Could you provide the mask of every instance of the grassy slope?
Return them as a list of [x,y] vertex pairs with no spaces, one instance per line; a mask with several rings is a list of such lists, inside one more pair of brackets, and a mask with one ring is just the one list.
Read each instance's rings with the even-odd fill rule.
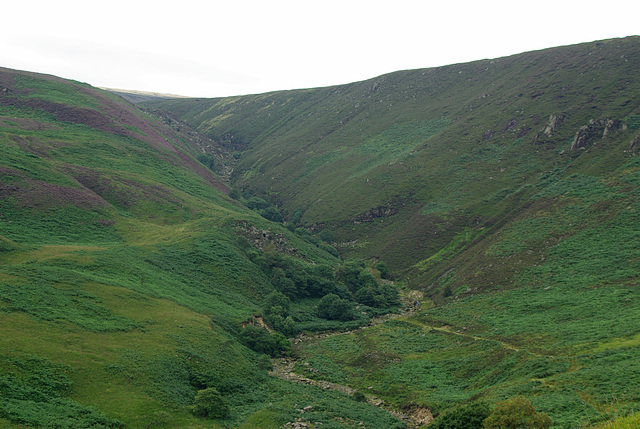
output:
[[[178,134],[119,98],[86,85],[46,76],[0,69],[0,307],[0,427],[118,427],[143,428],[155,421],[154,427],[279,427],[299,416],[296,405],[323,405],[309,417],[334,428],[337,416],[349,422],[363,420],[386,427],[394,426],[392,419],[372,407],[356,403],[348,408],[342,396],[269,378],[264,369],[264,358],[241,345],[234,333],[241,323],[260,311],[261,300],[274,289],[263,272],[251,262],[239,246],[239,225],[251,225],[280,235],[302,260],[336,266],[337,259],[278,225],[270,223],[225,196],[226,186],[194,159],[195,150]],[[232,412],[224,421],[195,418],[189,411],[197,389],[215,386],[225,397]]]
[[[562,427],[574,427],[639,407],[637,369],[639,253],[638,249],[640,169],[631,141],[639,134],[640,38],[631,37],[425,70],[399,72],[351,85],[208,100],[164,101],[152,105],[171,110],[199,130],[243,153],[236,167],[235,185],[259,190],[289,212],[301,207],[307,224],[331,230],[338,241],[356,244],[341,248],[344,254],[383,258],[395,273],[403,273],[410,286],[423,290],[438,304],[405,321],[390,323],[348,338],[333,339],[301,351],[318,371],[349,377],[354,387],[374,389],[376,394],[400,406],[425,405],[439,411],[462,401],[479,398],[495,400],[519,394],[529,396]],[[595,121],[584,148],[570,149],[577,131]],[[604,137],[604,120],[619,120]]]

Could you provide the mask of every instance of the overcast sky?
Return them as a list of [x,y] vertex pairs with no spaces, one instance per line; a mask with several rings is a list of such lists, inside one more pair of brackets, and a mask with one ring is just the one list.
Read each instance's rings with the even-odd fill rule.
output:
[[504,1],[356,0],[223,0],[202,1],[122,0],[99,1],[53,0],[11,0],[0,7],[0,66],[51,74],[88,83],[97,86],[207,97],[235,95],[340,84],[367,79],[392,71],[431,67],[509,55],[544,48],[640,34],[640,0],[581,1],[569,0]]

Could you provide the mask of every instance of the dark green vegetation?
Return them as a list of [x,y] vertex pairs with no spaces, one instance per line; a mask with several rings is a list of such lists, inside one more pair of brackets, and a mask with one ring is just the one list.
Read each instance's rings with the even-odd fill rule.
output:
[[[397,408],[409,411],[426,407],[438,414],[481,400],[492,403],[523,395],[539,410],[550,415],[556,427],[579,427],[637,411],[640,407],[638,367],[640,280],[640,105],[640,37],[629,37],[431,69],[399,72],[348,85],[238,97],[148,102],[146,106],[167,110],[234,153],[235,165],[229,180],[237,195],[248,191],[279,210],[285,221],[328,238],[344,258],[353,257],[375,263],[381,258],[389,275],[424,293],[417,313],[345,336],[323,338],[301,346],[297,352],[310,365],[298,365],[305,376],[348,384],[360,391],[371,392]],[[361,293],[360,301],[375,304]]]
[[[206,167],[227,165],[226,154],[211,141],[161,116],[154,117],[110,94],[79,83],[36,74],[0,69],[0,427],[80,428],[279,427],[299,417],[301,407],[313,407],[304,417],[327,427],[356,426],[361,421],[374,428],[403,427],[399,421],[387,413],[344,395],[280,380],[267,374],[271,364],[268,355],[288,354],[292,347],[286,336],[302,331],[365,325],[370,320],[361,314],[344,322],[318,318],[317,303],[326,293],[338,293],[353,306],[357,299],[337,275],[341,272],[336,250],[305,233],[298,233],[270,221],[224,194],[228,188]],[[265,317],[273,331],[251,323]],[[370,312],[388,312],[390,302]],[[380,287],[376,280],[367,287]]]

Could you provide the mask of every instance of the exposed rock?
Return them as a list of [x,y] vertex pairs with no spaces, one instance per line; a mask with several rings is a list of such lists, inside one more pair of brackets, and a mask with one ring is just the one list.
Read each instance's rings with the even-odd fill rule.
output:
[[372,222],[376,219],[381,218],[387,218],[392,216],[398,213],[400,207],[404,206],[406,204],[402,201],[399,200],[390,202],[384,205],[381,205],[371,209],[367,212],[359,215],[354,219],[354,223],[357,224],[365,222]]
[[630,143],[629,150],[630,151],[634,154],[639,146],[640,146],[640,133],[636,135]]
[[410,415],[417,424],[423,425],[427,425],[433,421],[434,417],[431,410],[429,408],[421,407],[417,407],[411,410]]
[[254,315],[249,319],[243,322],[242,323],[242,328],[244,328],[249,325],[267,330],[268,332],[273,333],[273,331],[268,325],[263,318],[263,317],[256,315]]
[[302,419],[297,419],[293,422],[287,422],[283,427],[283,428],[288,429],[304,429],[313,427],[315,427],[311,425],[311,423],[303,421]]
[[578,130],[571,145],[572,150],[584,148],[590,143],[595,143],[595,140],[599,138],[601,139],[606,137],[611,131],[623,128],[622,122],[619,120],[607,118],[606,120],[597,120],[593,119],[589,121],[589,124],[581,127]]
[[550,114],[548,123],[534,136],[533,141],[534,144],[542,144],[548,142],[544,140],[552,137],[553,133],[558,127],[560,124],[566,120],[566,116],[561,114],[561,115]]
[[252,244],[252,246],[261,250],[273,246],[274,250],[280,253],[292,255],[297,253],[297,249],[291,246],[286,239],[283,234],[276,233],[266,230],[259,229],[246,221],[241,221],[237,223],[242,235]]
[[547,137],[551,137],[552,133],[557,127],[564,119],[564,115],[558,116],[552,114],[550,116],[548,124],[544,127],[543,132]]

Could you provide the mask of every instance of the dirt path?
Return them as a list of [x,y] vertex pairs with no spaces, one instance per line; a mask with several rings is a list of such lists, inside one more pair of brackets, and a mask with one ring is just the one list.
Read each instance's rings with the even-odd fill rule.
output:
[[[348,386],[321,380],[315,380],[294,372],[295,366],[298,362],[295,358],[277,358],[272,360],[273,367],[269,374],[282,379],[298,383],[316,386],[326,390],[338,391],[350,395],[354,395],[356,390]],[[413,304],[422,298],[422,293],[414,291],[405,299],[405,310],[396,314],[392,313],[378,317],[372,318],[369,324],[354,330],[318,333],[311,335],[299,335],[293,341],[296,346],[312,341],[340,335],[351,335],[364,329],[384,323],[389,320],[412,315],[419,307]],[[408,428],[416,428],[432,421],[433,417],[430,410],[421,408],[412,410],[411,414],[403,414],[386,407],[383,400],[372,395],[365,395],[367,402],[386,411],[395,417],[405,422]]]
[[[417,291],[413,291],[403,299],[405,311],[395,314],[389,314],[372,319],[368,325],[349,331],[326,332],[309,335],[300,334],[292,342],[299,347],[309,342],[320,340],[340,335],[351,335],[368,328],[379,325],[393,319],[409,317],[419,310],[419,302],[423,300],[423,294]],[[272,360],[273,368],[268,374],[282,379],[298,383],[316,386],[326,390],[334,390],[350,395],[354,395],[356,390],[348,386],[321,380],[311,379],[295,372],[295,367],[298,361],[292,358],[278,358]],[[384,410],[407,423],[407,427],[415,428],[428,424],[434,419],[430,409],[425,408],[418,408],[411,410],[410,414],[403,414],[386,407],[383,400],[372,395],[366,395],[367,402]],[[525,351],[533,355],[542,356],[542,355],[500,340],[482,337],[455,330],[450,326],[443,326],[439,327],[422,324],[424,330],[436,331],[451,335],[456,335],[473,339],[477,341],[487,341],[498,344],[505,348],[516,352]]]

